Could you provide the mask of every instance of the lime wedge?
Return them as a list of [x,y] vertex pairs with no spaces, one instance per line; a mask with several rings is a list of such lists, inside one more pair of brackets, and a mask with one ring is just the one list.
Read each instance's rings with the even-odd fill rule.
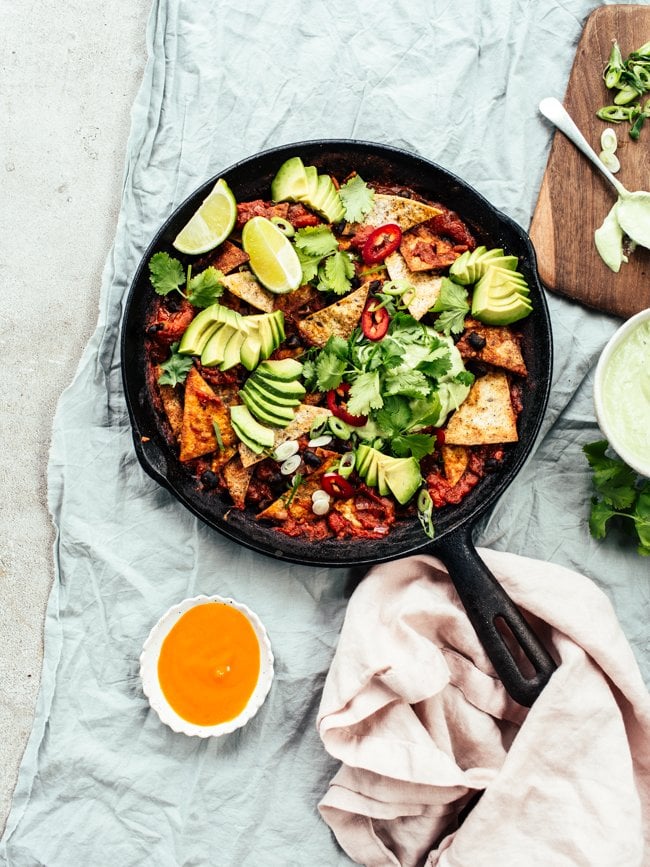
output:
[[224,180],[219,179],[212,190],[196,212],[182,230],[178,234],[173,242],[173,246],[182,253],[193,255],[201,254],[213,249],[227,238],[235,224],[237,213],[237,207],[235,197]]
[[250,258],[250,267],[260,282],[270,291],[276,294],[283,294],[296,290],[302,283],[302,269],[296,252],[289,240],[277,226],[264,217],[253,217],[244,226],[242,234],[243,248]]

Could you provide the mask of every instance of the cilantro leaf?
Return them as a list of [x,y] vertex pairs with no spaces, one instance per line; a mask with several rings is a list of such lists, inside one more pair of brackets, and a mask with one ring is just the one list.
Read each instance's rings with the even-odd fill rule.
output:
[[388,436],[396,436],[407,429],[411,421],[412,415],[408,402],[405,398],[394,395],[385,398],[383,407],[377,411],[375,418],[377,424],[381,431]]
[[329,352],[342,359],[347,359],[348,355],[348,342],[342,337],[333,334],[329,338],[324,348],[325,352]]
[[351,289],[351,279],[354,275],[355,271],[353,262],[348,254],[342,251],[338,251],[328,256],[318,270],[320,281],[318,288],[325,291],[331,291],[342,296]]
[[640,542],[638,553],[644,556],[650,555],[650,482],[646,481],[639,493],[634,518],[635,529]]
[[470,309],[467,290],[462,286],[447,278],[443,278],[438,298],[431,309],[441,314],[434,324],[434,328],[448,336],[453,333],[458,334],[463,331],[465,318]]
[[434,436],[425,434],[409,434],[397,436],[391,441],[391,448],[396,457],[405,457],[412,456],[419,460],[433,452],[436,444],[436,439]]
[[345,217],[348,222],[357,222],[362,220],[372,209],[374,201],[374,192],[362,179],[359,175],[355,175],[340,187],[339,192],[345,211]]
[[301,267],[302,271],[302,283],[310,283],[317,275],[319,265],[321,261],[321,257],[313,257],[306,254],[301,249],[296,249]]
[[594,472],[594,484],[598,493],[603,499],[607,503],[615,509],[628,509],[633,503],[637,494],[634,489],[635,473],[623,461],[606,456],[607,442],[603,440],[584,446],[583,450]]
[[606,533],[606,525],[610,518],[616,515],[616,511],[603,501],[593,497],[589,521],[590,532],[593,538],[600,539],[605,537]]
[[361,373],[357,376],[352,384],[348,394],[347,409],[350,414],[361,416],[367,416],[372,409],[380,409],[383,405],[383,398],[381,394],[379,371]]
[[327,225],[322,224],[317,226],[300,228],[295,232],[294,243],[298,251],[303,253],[306,257],[321,259],[330,254],[338,250],[338,242],[330,229]]
[[316,363],[317,383],[319,390],[325,392],[337,387],[341,383],[347,364],[345,360],[330,352],[321,352]]
[[217,301],[223,294],[225,287],[222,281],[224,277],[223,273],[211,265],[204,270],[190,279],[187,294],[187,298],[193,306],[204,308],[209,306]]
[[160,365],[162,372],[157,380],[160,385],[168,385],[173,386],[184,383],[188,373],[193,365],[192,357],[178,354],[177,350],[180,343],[176,342],[170,346],[171,353],[169,358]]
[[418,370],[393,370],[387,371],[385,379],[385,393],[389,395],[399,394],[414,398],[426,398],[431,390],[431,385],[428,381],[424,373]]
[[583,451],[593,471],[593,482],[597,495],[592,499],[589,520],[590,534],[597,539],[605,538],[607,530],[607,523],[611,518],[615,518],[633,531],[638,542],[637,551],[641,556],[650,556],[650,481],[646,480],[642,482],[632,469],[619,458],[611,457],[606,454],[609,444],[605,439],[583,446]]
[[181,262],[177,259],[171,257],[167,252],[158,252],[153,255],[149,261],[149,267],[151,282],[156,293],[164,296],[177,289],[185,282],[185,274]]

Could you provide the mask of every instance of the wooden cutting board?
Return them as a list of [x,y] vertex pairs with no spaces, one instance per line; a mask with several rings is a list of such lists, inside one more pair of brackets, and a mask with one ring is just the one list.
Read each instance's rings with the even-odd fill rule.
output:
[[[590,307],[626,318],[650,305],[650,250],[638,247],[616,275],[601,261],[594,244],[593,233],[598,228],[616,200],[615,192],[595,168],[560,132],[556,130],[529,233],[537,252],[540,277],[547,288]],[[612,103],[614,92],[607,91],[601,75],[609,56],[613,38],[618,41],[624,59],[634,50],[650,40],[650,6],[632,5],[615,5],[599,7],[588,18],[578,46],[564,101],[565,107],[596,153],[600,153],[600,135],[608,125],[594,115],[600,107]],[[648,118],[637,142],[628,136],[629,123],[609,124],[616,132],[618,141],[617,155],[622,166],[617,176],[629,190],[650,190],[650,120]]]

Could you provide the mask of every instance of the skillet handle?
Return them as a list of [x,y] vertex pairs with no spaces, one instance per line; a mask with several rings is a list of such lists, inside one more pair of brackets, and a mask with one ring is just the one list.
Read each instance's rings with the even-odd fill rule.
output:
[[[509,695],[522,705],[530,707],[539,695],[557,666],[519,610],[478,555],[472,541],[470,528],[462,528],[435,543],[435,550],[445,564],[470,620],[497,673]],[[504,638],[504,631],[511,641],[516,641],[530,664],[528,672],[523,671]],[[505,625],[505,629],[499,629],[499,622]]]

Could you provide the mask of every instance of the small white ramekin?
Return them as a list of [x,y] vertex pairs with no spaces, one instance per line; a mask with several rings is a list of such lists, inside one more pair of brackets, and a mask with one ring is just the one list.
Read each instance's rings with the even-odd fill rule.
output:
[[593,396],[596,418],[600,429],[612,448],[621,459],[641,476],[650,477],[650,447],[645,460],[636,453],[632,453],[621,440],[615,427],[608,416],[604,402],[603,393],[607,370],[613,354],[639,325],[650,320],[650,308],[641,311],[627,320],[612,336],[601,353],[595,372]]
[[[257,713],[268,695],[274,675],[274,657],[266,629],[256,614],[245,605],[225,597],[201,595],[185,599],[170,608],[154,626],[144,644],[140,659],[140,673],[143,690],[151,706],[162,722],[176,732],[204,738],[221,736],[230,733],[243,726]],[[214,602],[230,605],[242,613],[253,627],[260,649],[260,672],[256,686],[246,706],[238,716],[225,722],[210,726],[193,724],[179,716],[166,699],[161,687],[158,675],[158,661],[163,641],[183,614],[195,606]]]

